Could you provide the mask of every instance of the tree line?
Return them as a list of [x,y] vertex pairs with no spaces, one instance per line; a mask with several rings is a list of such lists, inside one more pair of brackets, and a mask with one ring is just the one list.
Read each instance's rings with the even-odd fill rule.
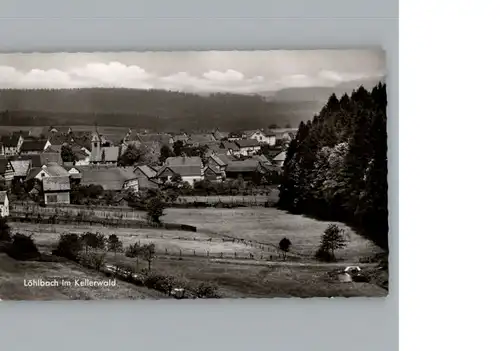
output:
[[211,129],[215,126],[225,130],[262,128],[270,123],[295,125],[306,116],[317,110],[317,102],[290,101],[286,102],[276,101],[269,101],[257,95],[221,94],[202,95],[160,90],[147,90],[104,88],[86,88],[84,89],[0,89],[0,125],[73,125],[77,124],[91,125],[97,122],[101,125],[113,126],[180,129]]
[[387,148],[387,117],[386,110],[387,102],[386,85],[380,83],[370,91],[361,86],[350,95],[344,94],[339,100],[334,93],[317,116],[311,120],[300,124],[296,137],[290,144],[285,161],[282,182],[280,186],[280,198],[278,206],[293,213],[310,215],[321,219],[342,221],[351,225],[383,247],[388,249]]

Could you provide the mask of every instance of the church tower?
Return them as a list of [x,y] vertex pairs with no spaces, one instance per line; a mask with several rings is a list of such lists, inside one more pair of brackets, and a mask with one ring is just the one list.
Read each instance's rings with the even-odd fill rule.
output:
[[91,162],[97,162],[100,160],[101,154],[101,139],[98,133],[96,128],[96,131],[92,132],[91,144],[91,148],[92,148],[91,152],[91,156],[90,158]]

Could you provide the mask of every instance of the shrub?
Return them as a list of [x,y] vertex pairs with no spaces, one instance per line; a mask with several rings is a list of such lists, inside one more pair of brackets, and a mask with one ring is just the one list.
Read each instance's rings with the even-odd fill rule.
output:
[[28,236],[21,234],[17,234],[13,236],[13,240],[8,251],[8,255],[15,259],[20,260],[25,260],[36,259],[40,258],[40,253],[34,242],[31,237],[32,236]]
[[218,298],[220,297],[217,292],[217,287],[213,285],[206,283],[200,283],[199,285],[195,287],[194,292],[195,296],[199,298]]
[[7,222],[7,221],[4,217],[0,217],[0,242],[2,241],[6,242],[10,242],[12,239],[10,232],[10,227]]
[[58,242],[56,249],[52,252],[54,255],[67,258],[71,260],[78,260],[80,252],[83,248],[83,244],[81,238],[76,234],[62,234]]

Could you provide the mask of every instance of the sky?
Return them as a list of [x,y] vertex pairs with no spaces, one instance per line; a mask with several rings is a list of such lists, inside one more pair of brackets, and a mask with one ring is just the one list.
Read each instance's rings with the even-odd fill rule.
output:
[[376,49],[358,50],[340,50],[247,51],[136,52],[94,53],[56,53],[0,54],[0,88],[65,88],[110,87],[144,89],[160,89],[199,93],[223,92],[238,93],[254,93],[276,91],[284,88],[335,87],[343,83],[368,79],[383,79],[386,74],[385,52]]

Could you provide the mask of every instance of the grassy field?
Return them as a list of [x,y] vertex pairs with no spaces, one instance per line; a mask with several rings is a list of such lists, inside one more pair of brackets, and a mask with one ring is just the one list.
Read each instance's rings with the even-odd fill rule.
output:
[[[333,271],[331,266],[312,265],[303,266],[280,264],[273,265],[261,264],[246,264],[239,261],[220,263],[214,260],[192,257],[179,259],[170,257],[160,257],[152,263],[154,272],[179,277],[190,284],[195,284],[203,282],[209,282],[217,285],[222,296],[228,298],[303,297],[329,297],[333,296],[344,297],[379,297],[386,296],[387,291],[377,285],[366,283],[344,283],[340,282],[329,274]],[[126,257],[122,255],[109,255],[109,261],[115,264],[126,263],[132,267],[136,264],[135,259]],[[147,268],[146,262],[140,262],[140,268]]]
[[86,269],[70,262],[40,262],[18,261],[14,260],[3,253],[0,253],[0,299],[5,300],[92,300],[115,299],[153,299],[164,298],[165,296],[147,288],[140,287],[121,281],[117,281],[116,287],[65,287],[61,286],[55,287],[28,287],[24,286],[24,280],[36,279],[49,280],[61,280],[74,281],[74,279],[105,280],[110,279],[101,274],[91,270]]
[[[209,233],[213,235],[225,235],[275,245],[285,236],[291,240],[292,244],[291,251],[310,256],[314,255],[320,243],[321,235],[331,222],[323,222],[301,216],[289,214],[274,208],[248,208],[226,209],[207,208],[201,209],[179,209],[169,208],[161,219],[166,222],[195,225],[200,233]],[[345,230],[349,242],[346,248],[338,251],[338,259],[356,261],[356,258],[363,256],[370,256],[383,251],[370,241],[356,233],[352,229],[340,223],[336,223]]]
[[[198,227],[198,232],[186,232],[155,229],[109,228],[85,225],[58,225],[23,223],[10,223],[13,231],[32,235],[41,251],[50,252],[55,246],[60,234],[67,233],[101,232],[106,235],[117,234],[125,246],[138,242],[144,243],[155,243],[158,256],[153,263],[153,270],[161,274],[173,275],[192,284],[207,282],[217,284],[223,297],[279,297],[294,296],[298,297],[331,296],[385,296],[387,291],[375,284],[361,283],[342,283],[331,277],[332,270],[358,263],[360,257],[374,256],[382,250],[344,225],[348,238],[348,246],[337,253],[340,263],[331,265],[319,263],[312,258],[319,244],[321,235],[329,223],[293,215],[273,208],[207,209],[174,209],[170,208],[162,218],[166,222],[194,225]],[[284,235],[292,241],[292,256],[285,262],[277,258],[276,245]],[[106,260],[110,263],[125,263],[134,267],[137,261],[122,254],[108,253]],[[35,266],[26,266],[27,272],[37,268],[38,263],[22,263]],[[141,268],[147,268],[147,262],[140,261]],[[229,240],[228,236],[241,239]],[[294,257],[293,252],[301,254]],[[63,274],[73,274],[69,271]]]

